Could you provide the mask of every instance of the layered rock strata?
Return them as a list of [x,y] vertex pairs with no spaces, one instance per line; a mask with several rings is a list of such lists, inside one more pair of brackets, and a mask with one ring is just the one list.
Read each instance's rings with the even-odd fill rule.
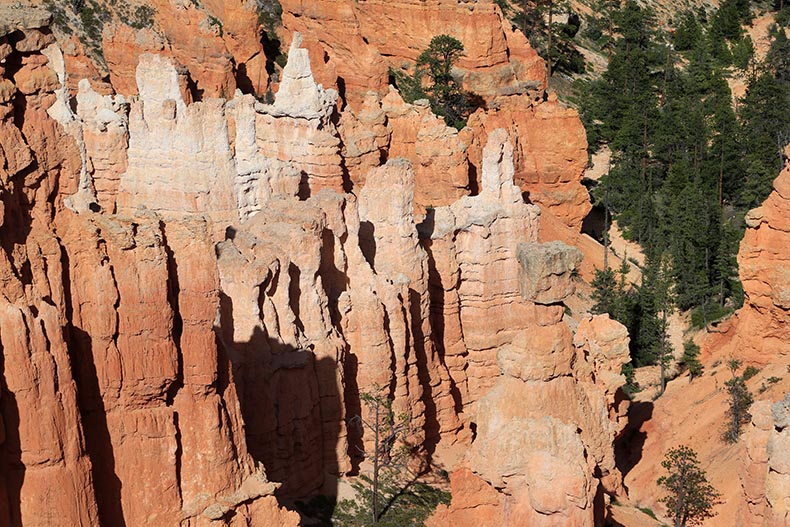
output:
[[283,526],[298,523],[294,514],[281,511],[273,494],[278,485],[268,480],[264,471],[247,452],[243,423],[227,355],[217,346],[213,326],[219,299],[219,278],[207,223],[199,218],[167,224],[151,213],[126,218],[96,213],[76,204],[90,201],[93,188],[86,168],[98,146],[117,140],[118,128],[106,125],[93,140],[80,133],[102,121],[113,125],[115,118],[104,119],[113,110],[83,90],[77,100],[77,115],[64,113],[61,91],[56,96],[58,54],[29,43],[15,48],[14,42],[24,27],[4,42],[10,49],[3,82],[11,96],[2,105],[3,220],[0,235],[3,284],[0,335],[3,351],[0,407],[2,415],[0,521],[3,525],[164,525],[226,523],[264,517]]
[[545,84],[545,69],[541,59],[520,32],[514,32],[495,3],[486,1],[467,2],[456,0],[440,0],[429,4],[416,0],[389,1],[385,0],[370,0],[360,3],[349,0],[322,0],[318,1],[286,0],[282,2],[284,29],[290,34],[297,32],[309,37],[306,42],[314,62],[323,64],[318,73],[319,81],[328,86],[340,86],[351,106],[356,108],[370,88],[380,93],[386,90],[388,67],[398,68],[413,63],[435,35],[448,34],[460,40],[466,51],[458,64],[458,72],[469,89],[486,97],[508,90],[520,89],[523,83]]
[[[83,81],[72,99],[68,62],[55,43],[22,26],[12,38],[5,37],[0,129],[3,179],[0,265],[5,306],[0,321],[2,348],[0,519],[12,525],[83,524],[118,525],[296,525],[298,517],[279,508],[279,501],[336,492],[335,479],[357,470],[371,437],[348,423],[366,410],[360,396],[383,388],[397,412],[409,415],[417,469],[443,456],[460,474],[453,479],[479,488],[502,521],[587,521],[599,511],[601,494],[621,492],[609,441],[618,432],[624,406],[616,395],[626,337],[606,319],[584,321],[574,337],[564,320],[563,300],[572,292],[579,252],[563,245],[538,245],[540,208],[525,201],[515,177],[513,130],[489,129],[478,156],[479,189],[474,193],[466,141],[421,105],[405,105],[395,93],[368,96],[363,111],[338,111],[338,93],[315,83],[307,54],[295,36],[274,103],[262,104],[251,95],[194,101],[180,62],[167,54],[141,54],[136,71],[137,97],[101,95]],[[524,426],[546,441],[508,465],[487,442],[502,433],[512,447]],[[529,456],[569,467],[556,481],[560,499],[548,497]],[[564,437],[565,453],[547,444],[551,434]],[[472,452],[463,460],[447,452],[471,444]],[[486,20],[500,20],[497,10],[480,4]],[[537,414],[549,401],[565,414]],[[509,416],[498,432],[497,411]],[[527,399],[509,410],[513,395]],[[63,492],[47,492],[54,480]]]

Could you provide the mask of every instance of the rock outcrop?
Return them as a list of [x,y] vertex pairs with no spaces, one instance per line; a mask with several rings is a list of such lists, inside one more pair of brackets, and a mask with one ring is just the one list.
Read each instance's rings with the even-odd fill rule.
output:
[[[476,436],[465,468],[460,469],[451,479],[454,495],[450,508],[440,506],[428,525],[435,526],[593,525],[597,521],[595,501],[603,498],[603,493],[622,493],[620,475],[610,446],[625,425],[627,403],[618,392],[623,382],[619,369],[628,359],[628,335],[623,326],[604,316],[583,320],[574,339],[563,323],[539,327],[538,336],[523,333],[511,345],[500,350],[498,358],[502,375],[476,406],[473,419],[476,425]],[[545,348],[550,341],[554,347]]]
[[588,191],[580,182],[587,163],[587,147],[586,134],[576,111],[562,106],[552,93],[546,102],[533,92],[531,96],[527,94],[495,97],[489,104],[490,110],[486,111],[479,110],[469,118],[469,125],[474,132],[474,140],[470,143],[469,154],[472,164],[479,168],[482,148],[489,132],[497,128],[506,128],[514,139],[515,181],[527,193],[529,201],[539,205],[577,232],[581,231],[581,223],[591,208]]
[[202,525],[231,518],[296,525],[298,516],[281,511],[273,494],[277,487],[247,452],[239,403],[226,354],[217,346],[213,326],[220,298],[218,272],[206,221],[198,217],[168,224],[149,212],[126,218],[97,213],[81,206],[75,215],[66,198],[95,190],[84,178],[112,170],[113,159],[100,164],[102,146],[124,137],[112,99],[100,99],[86,87],[79,92],[76,116],[57,106],[65,94],[58,92],[58,54],[41,51],[25,37],[25,45],[10,50],[12,61],[22,67],[4,72],[5,84],[20,94],[2,105],[3,220],[2,225],[2,311],[0,329],[3,353],[0,407],[2,415],[0,521],[3,525],[104,525],[185,524]]
[[[314,75],[324,86],[337,88],[343,100],[370,125],[351,133],[352,125],[345,126],[344,145],[352,157],[367,155],[374,160],[381,153],[408,158],[413,163],[418,180],[416,199],[418,206],[440,206],[479,190],[482,154],[488,133],[498,128],[507,128],[514,143],[516,182],[531,200],[578,232],[590,208],[589,194],[580,181],[587,163],[586,135],[577,113],[560,105],[553,94],[544,100],[546,66],[521,33],[513,30],[494,2],[442,0],[429,4],[415,0],[374,0],[361,3],[353,0],[323,0],[311,2],[284,0],[283,4],[283,26],[289,37],[300,33],[315,65]],[[488,110],[480,110],[468,120],[472,133],[461,133],[457,139],[425,107],[405,105],[388,92],[388,68],[410,67],[435,35],[448,34],[462,41],[466,51],[454,70],[467,88],[485,98]],[[356,170],[357,160],[347,165],[353,184],[361,182],[366,170]],[[383,98],[381,107],[388,120],[383,123],[381,113],[371,99],[370,90]],[[381,125],[386,125],[392,134],[389,150]],[[444,141],[450,148],[437,148]]]
[[739,354],[755,362],[764,364],[779,356],[787,355],[785,343],[790,336],[788,325],[790,317],[790,258],[784,249],[790,240],[790,223],[787,215],[790,208],[790,166],[786,166],[774,182],[774,190],[761,206],[748,212],[745,219],[747,226],[738,255],[739,273],[743,284],[745,297],[744,308],[738,312],[730,330],[735,336],[734,348],[740,348]]
[[[258,16],[255,3],[241,0],[202,0],[198,2],[173,2],[160,0],[142,2],[129,2],[125,7],[128,14],[143,6],[153,11],[149,21],[137,22],[135,28],[123,22],[123,17],[116,18],[104,28],[101,42],[112,87],[117,92],[128,96],[136,93],[137,87],[135,76],[138,55],[152,53],[170,57],[182,68],[184,75],[190,79],[189,100],[220,97],[230,98],[238,87],[249,93],[263,95],[268,88],[269,78],[266,68],[266,57],[261,43]],[[121,11],[117,5],[113,10]]]
[[283,27],[288,34],[298,32],[304,35],[314,63],[322,63],[316,75],[324,85],[340,87],[350,105],[356,109],[369,89],[385,95],[388,67],[400,68],[414,62],[435,35],[448,34],[460,40],[466,51],[458,64],[458,72],[464,79],[465,86],[485,97],[492,96],[504,90],[520,88],[524,83],[544,84],[546,75],[544,63],[519,32],[514,32],[495,3],[486,1],[468,2],[456,0],[441,0],[427,4],[418,0],[373,0],[361,3],[350,0],[323,0],[307,2],[300,0],[283,0]]
[[[564,319],[563,301],[573,292],[580,252],[560,243],[539,244],[540,218],[562,209],[545,201],[527,202],[518,175],[533,161],[538,182],[571,186],[579,143],[574,131],[558,133],[572,144],[555,158],[524,138],[527,130],[493,116],[459,133],[432,114],[424,103],[407,104],[375,81],[386,60],[408,60],[463,12],[476,22],[460,28],[469,52],[459,65],[469,86],[492,95],[500,83],[519,93],[525,80],[542,81],[542,62],[491,3],[422,2],[284,2],[284,18],[292,48],[271,105],[235,90],[242,62],[253,68],[256,45],[243,44],[250,3],[206,1],[202,4],[157,2],[154,29],[106,28],[104,37],[114,94],[75,77],[74,63],[38,22],[14,22],[13,36],[1,36],[0,93],[1,223],[0,380],[0,523],[15,525],[297,525],[299,517],[279,506],[317,493],[335,494],[337,479],[361,470],[360,449],[370,449],[372,437],[352,424],[366,411],[362,395],[380,390],[392,399],[395,412],[409,416],[415,469],[441,459],[453,473],[454,502],[433,519],[439,526],[470,509],[484,513],[490,525],[549,524],[587,525],[600,512],[603,495],[622,493],[611,442],[621,429],[626,405],[618,394],[628,341],[621,326],[603,317],[582,320],[574,334]],[[382,24],[398,14],[409,25],[432,23],[399,48]],[[578,118],[534,97],[530,129],[542,107],[561,121]],[[342,31],[327,23],[332,39],[316,39],[316,19],[343,20]],[[534,449],[518,449],[522,432],[536,437]],[[224,17],[226,32],[218,31],[207,15]],[[310,58],[321,45],[323,51],[314,76]],[[561,220],[571,228],[579,218],[567,209]],[[354,63],[340,64],[343,50],[353,51]],[[304,24],[306,49],[292,29]],[[332,68],[346,77],[324,81]]]

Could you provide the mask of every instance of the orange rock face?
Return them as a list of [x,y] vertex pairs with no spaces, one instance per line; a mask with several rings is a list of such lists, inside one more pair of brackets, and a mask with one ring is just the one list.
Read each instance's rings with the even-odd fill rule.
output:
[[266,71],[266,60],[260,40],[258,19],[253,2],[208,0],[201,2],[172,2],[156,0],[145,4],[155,10],[152,26],[136,29],[116,21],[105,28],[102,45],[112,85],[118,94],[131,95],[136,93],[135,71],[139,54],[154,53],[169,56],[185,68],[193,84],[192,93],[199,98],[231,97],[238,86],[250,93],[264,94],[268,85],[268,75]]
[[369,89],[382,94],[386,88],[388,67],[400,68],[406,63],[413,63],[435,35],[448,34],[463,42],[465,54],[458,63],[458,70],[464,74],[464,84],[473,91],[487,97],[526,81],[533,81],[540,85],[544,83],[546,74],[543,62],[520,33],[514,33],[494,2],[461,2],[457,0],[442,0],[429,4],[416,0],[373,0],[361,4],[352,0],[283,0],[283,27],[289,34],[299,32],[303,34],[315,64],[325,64],[317,69],[316,77],[327,86],[343,86],[340,91],[355,110]]
[[581,178],[587,163],[587,150],[586,134],[576,111],[562,107],[555,99],[544,102],[537,101],[526,95],[498,97],[492,104],[495,108],[486,112],[480,110],[470,118],[469,125],[474,131],[474,140],[469,148],[470,160],[475,166],[479,166],[481,149],[490,131],[501,127],[506,128],[515,139],[514,152],[517,184],[527,193],[529,201],[539,205],[578,233],[582,222],[591,209],[588,191],[581,183]]
[[[410,416],[415,468],[446,459],[457,496],[434,522],[478,521],[486,525],[556,524],[587,525],[600,510],[602,495],[622,492],[610,442],[620,432],[625,405],[617,394],[628,341],[620,326],[602,317],[582,321],[574,335],[564,319],[563,301],[573,292],[580,251],[560,243],[538,243],[542,214],[574,230],[588,206],[577,191],[583,134],[576,115],[537,95],[512,95],[459,134],[421,104],[405,104],[394,90],[385,92],[387,63],[414,59],[435,32],[457,32],[469,51],[459,66],[469,86],[493,98],[501,85],[518,94],[543,83],[543,63],[489,2],[463,3],[446,0],[428,6],[421,2],[284,2],[290,56],[270,105],[237,92],[243,63],[248,77],[263,67],[258,40],[251,42],[251,2],[157,2],[153,28],[135,30],[119,25],[105,28],[104,44],[114,96],[101,85],[73,77],[85,70],[38,25],[0,43],[11,65],[0,84],[0,177],[3,181],[0,278],[5,306],[0,312],[0,417],[0,524],[49,525],[62,519],[74,525],[297,525],[299,518],[278,504],[337,491],[336,479],[360,470],[360,449],[370,449],[373,440],[352,419],[367,412],[362,395],[384,386],[396,412]],[[522,433],[535,437],[533,448],[520,448]],[[395,41],[396,17],[407,40]],[[535,127],[557,128],[541,139]],[[52,480],[65,490],[50,493]]]
[[[206,523],[233,515],[250,523],[262,511],[283,525],[295,525],[299,517],[281,512],[273,495],[276,487],[247,452],[237,395],[227,356],[218,346],[213,325],[220,300],[219,277],[206,222],[198,218],[168,225],[149,212],[130,219],[88,212],[74,214],[65,205],[78,205],[68,197],[92,191],[86,167],[92,158],[99,165],[103,139],[124,136],[113,127],[96,128],[99,137],[86,137],[75,116],[59,105],[65,92],[52,93],[63,71],[61,55],[28,47],[12,52],[21,55],[20,81],[24,104],[2,106],[4,202],[1,268],[3,287],[0,335],[3,350],[0,410],[2,414],[0,523],[4,525],[122,525]],[[78,113],[89,131],[96,123],[113,124],[100,116],[106,108],[86,91],[77,99]],[[104,169],[114,163],[107,157]],[[98,167],[92,173],[102,180]]]

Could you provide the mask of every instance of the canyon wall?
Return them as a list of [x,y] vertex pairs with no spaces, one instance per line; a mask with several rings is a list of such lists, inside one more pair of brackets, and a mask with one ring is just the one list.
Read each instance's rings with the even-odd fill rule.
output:
[[[422,470],[439,461],[453,474],[454,502],[434,517],[436,526],[463,520],[468,508],[486,508],[490,525],[588,525],[601,522],[606,496],[623,493],[610,442],[622,431],[627,403],[622,399],[620,367],[627,358],[627,334],[607,317],[584,318],[572,332],[563,302],[573,291],[582,253],[560,242],[539,243],[540,222],[548,215],[576,232],[590,204],[579,196],[584,140],[578,117],[541,92],[541,59],[508,28],[492,2],[394,5],[375,1],[282,3],[291,51],[269,105],[238,84],[240,64],[253,68],[254,50],[243,51],[229,18],[249,16],[245,6],[179,6],[183,27],[168,34],[165,46],[148,46],[145,28],[134,33],[135,46],[122,48],[124,27],[105,28],[108,83],[78,77],[77,57],[54,40],[42,11],[18,8],[1,41],[0,132],[2,311],[0,381],[0,522],[12,525],[86,524],[97,525],[297,525],[299,516],[280,507],[311,495],[337,493],[337,478],[358,472],[372,438],[348,423],[367,411],[362,395],[381,390],[412,423],[413,467]],[[473,87],[508,85],[519,93],[489,93],[498,102],[461,133],[448,127],[423,104],[406,104],[392,88],[356,94],[364,82],[318,83],[344,56],[329,44],[363,42],[356,53],[412,59],[438,26],[456,20],[472,21],[463,34],[470,51],[459,65]],[[397,6],[404,24],[422,29],[401,49],[384,47]],[[227,32],[196,36],[208,13],[221,18]],[[156,30],[168,27],[164,2],[156,11]],[[374,60],[355,70],[358,75],[380,75]],[[327,59],[314,60],[316,42],[324,42]],[[364,39],[377,33],[382,50]],[[306,33],[291,33],[298,19]]]

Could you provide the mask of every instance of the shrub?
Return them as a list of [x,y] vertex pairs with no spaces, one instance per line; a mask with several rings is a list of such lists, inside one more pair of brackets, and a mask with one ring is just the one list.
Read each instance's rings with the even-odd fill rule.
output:
[[759,373],[760,369],[755,367],[755,366],[750,365],[744,369],[744,371],[742,375],[743,380],[746,381],[750,379]]

